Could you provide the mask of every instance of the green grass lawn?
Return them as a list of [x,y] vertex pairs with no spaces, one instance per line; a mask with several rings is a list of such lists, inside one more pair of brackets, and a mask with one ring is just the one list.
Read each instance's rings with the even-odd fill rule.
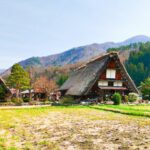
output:
[[4,150],[29,149],[33,150],[48,149],[78,149],[76,150],[85,149],[109,149],[109,147],[116,149],[118,148],[122,149],[126,149],[140,147],[142,148],[150,146],[150,136],[149,138],[150,130],[150,105],[144,105],[134,106],[122,105],[118,106],[110,105],[98,105],[96,106],[53,106],[37,108],[4,109],[0,109],[0,150]]
[[91,106],[91,108],[94,108],[99,110],[110,111],[116,113],[120,113],[128,115],[139,116],[150,117],[150,105],[98,105],[100,106],[96,105],[98,106]]

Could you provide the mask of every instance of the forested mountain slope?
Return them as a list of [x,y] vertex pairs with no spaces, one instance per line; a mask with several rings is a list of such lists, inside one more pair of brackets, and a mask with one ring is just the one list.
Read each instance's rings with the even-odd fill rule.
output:
[[130,54],[129,58],[126,62],[126,67],[131,77],[132,77],[136,84],[137,85],[139,86],[141,82],[142,81],[149,76],[150,76],[150,42],[146,42],[148,43],[142,43],[139,48],[139,51],[131,51]]
[[138,35],[128,39],[122,42],[115,43],[113,42],[97,43],[92,44],[78,47],[72,48],[68,50],[58,54],[42,57],[34,57],[21,61],[20,63],[23,67],[32,66],[45,66],[43,67],[50,66],[62,66],[68,64],[73,64],[79,62],[83,62],[87,61],[93,57],[94,57],[103,53],[105,53],[108,48],[117,48],[117,47],[129,45],[134,43],[145,42],[150,41],[150,38],[146,36],[142,35]]

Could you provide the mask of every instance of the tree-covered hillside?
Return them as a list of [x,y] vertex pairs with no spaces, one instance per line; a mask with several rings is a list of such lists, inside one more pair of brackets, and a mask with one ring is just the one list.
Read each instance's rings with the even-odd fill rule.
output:
[[132,43],[128,45],[118,47],[114,48],[111,48],[107,49],[107,52],[115,51],[119,51],[130,50],[138,50],[140,46],[142,43],[138,42],[140,43]]
[[73,64],[79,62],[83,62],[88,61],[93,57],[95,57],[101,54],[106,52],[106,50],[110,48],[110,50],[119,49],[123,50],[132,49],[136,49],[139,45],[139,43],[144,43],[148,41],[150,41],[150,37],[148,37],[143,35],[139,35],[130,38],[124,41],[118,43],[113,42],[95,43],[88,45],[81,46],[72,48],[65,51],[61,53],[53,55],[51,55],[43,57],[33,57],[20,62],[19,63],[25,68],[29,66],[39,66],[43,67],[54,66],[63,66],[67,64]]
[[107,49],[107,52],[116,51],[129,51],[129,58],[125,61],[126,68],[131,77],[134,81],[137,86],[139,86],[141,82],[145,80],[150,74],[150,42],[146,42],[148,43],[134,43],[129,45],[123,46],[121,46],[117,48],[111,48]]
[[126,67],[128,72],[132,78],[135,82],[138,87],[142,81],[150,75],[150,42],[148,42],[146,43],[140,44],[139,49],[138,51],[131,51],[130,54],[129,58],[126,62]]

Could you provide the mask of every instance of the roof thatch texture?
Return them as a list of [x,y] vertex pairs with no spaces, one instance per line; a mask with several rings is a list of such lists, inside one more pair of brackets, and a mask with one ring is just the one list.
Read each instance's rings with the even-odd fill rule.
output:
[[6,93],[8,96],[12,94],[10,90],[6,85],[3,79],[0,77],[0,84],[3,85],[6,90],[7,93]]
[[79,68],[74,72],[72,74],[69,78],[63,85],[60,89],[61,91],[66,90],[66,95],[72,95],[76,96],[87,95],[89,91],[95,83],[98,80],[99,76],[103,70],[106,66],[107,62],[108,62],[109,58],[116,57],[118,58],[120,67],[122,68],[122,72],[125,74],[126,78],[130,83],[129,83],[131,90],[132,91],[138,93],[138,91],[134,83],[128,74],[124,66],[121,62],[117,53],[115,52],[110,52],[112,53],[108,53],[102,56],[100,56],[92,60],[85,65]]

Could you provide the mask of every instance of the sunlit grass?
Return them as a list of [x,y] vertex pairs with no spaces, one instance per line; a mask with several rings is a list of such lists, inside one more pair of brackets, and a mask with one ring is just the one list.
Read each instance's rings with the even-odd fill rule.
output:
[[[87,122],[102,121],[116,121],[126,125],[133,124],[138,124],[139,127],[143,126],[150,125],[150,121],[149,117],[150,113],[150,105],[131,106],[125,105],[118,106],[110,105],[99,105],[97,106],[54,106],[35,108],[0,109],[0,150],[3,149],[14,150],[22,148],[27,149],[42,149],[43,147],[47,149],[61,149],[59,144],[64,142],[64,140],[69,140],[72,138],[72,134],[77,131],[75,129],[80,127],[79,121],[81,123],[81,127],[86,126]],[[63,136],[62,138],[56,137],[58,138],[57,142],[50,139],[56,131]],[[92,145],[89,143],[92,140],[90,135],[82,135],[87,138],[89,145]],[[64,122],[68,124],[76,124],[78,125],[69,129]],[[86,144],[85,146],[83,142],[78,145],[83,148],[86,148]],[[50,126],[55,129],[54,133]],[[78,134],[82,134],[79,129]],[[66,135],[63,131],[68,132]],[[87,145],[88,146],[87,142],[85,141]],[[115,113],[112,111],[116,111]],[[91,127],[93,126],[91,123]],[[125,113],[124,114],[119,113]]]
[[94,108],[100,110],[109,111],[117,113],[120,113],[128,115],[137,116],[150,117],[150,105],[97,105],[95,106],[91,106],[91,108]]

